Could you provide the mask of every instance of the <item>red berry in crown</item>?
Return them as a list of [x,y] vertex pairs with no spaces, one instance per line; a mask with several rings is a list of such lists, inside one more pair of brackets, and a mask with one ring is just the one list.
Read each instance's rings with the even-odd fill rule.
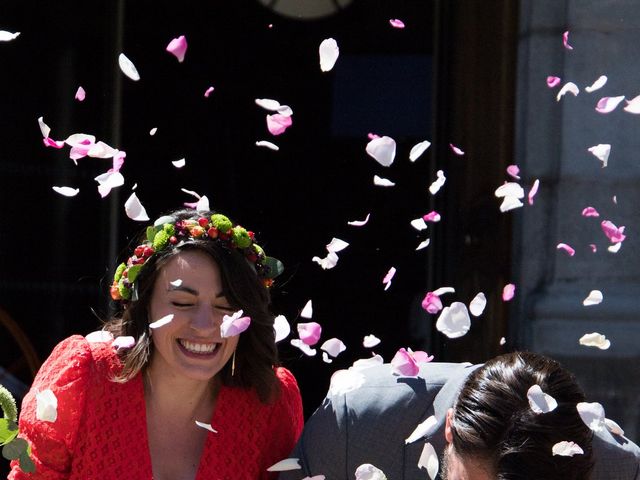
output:
[[175,236],[171,236],[169,239],[169,242],[173,245],[177,244],[178,241],[176,237]]
[[144,254],[143,253],[145,247],[142,245],[137,247],[136,247],[134,251],[135,256],[140,257]]
[[215,227],[211,227],[207,230],[207,234],[210,238],[214,239],[218,237],[218,229]]
[[207,218],[202,217],[198,219],[198,223],[201,227],[205,228],[208,226],[209,222]]
[[146,258],[150,257],[155,252],[153,248],[148,246],[145,246],[143,252],[143,257]]

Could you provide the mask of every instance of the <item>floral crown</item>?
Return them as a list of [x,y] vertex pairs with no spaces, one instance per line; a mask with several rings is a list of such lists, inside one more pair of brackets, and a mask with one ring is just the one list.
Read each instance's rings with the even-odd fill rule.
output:
[[201,240],[209,239],[213,241],[220,242],[228,248],[239,251],[254,268],[258,276],[267,287],[271,286],[275,277],[282,273],[284,267],[280,261],[272,257],[266,256],[264,251],[255,241],[253,232],[247,230],[238,224],[234,226],[229,218],[221,214],[213,214],[209,216],[202,216],[196,219],[185,219],[179,220],[169,215],[158,218],[152,226],[146,228],[146,240],[134,249],[134,254],[116,268],[110,292],[113,300],[120,301],[137,300],[137,287],[136,280],[141,270],[145,264],[153,255],[173,246],[179,246],[196,239]]

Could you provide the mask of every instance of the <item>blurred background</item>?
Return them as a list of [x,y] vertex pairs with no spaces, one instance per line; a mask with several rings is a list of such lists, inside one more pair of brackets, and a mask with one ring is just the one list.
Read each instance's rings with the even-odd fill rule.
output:
[[[281,259],[287,267],[273,291],[274,312],[284,314],[295,328],[301,309],[310,298],[325,339],[338,336],[348,348],[329,365],[282,342],[281,359],[298,377],[308,416],[322,400],[332,372],[372,353],[361,345],[364,335],[374,334],[383,341],[373,349],[389,362],[399,347],[427,350],[439,360],[480,362],[507,350],[526,349],[549,354],[576,373],[591,401],[599,401],[632,439],[637,439],[640,407],[640,269],[637,228],[640,222],[639,118],[621,109],[604,116],[593,109],[601,96],[637,96],[640,13],[632,1],[473,0],[271,0],[171,2],[163,0],[56,1],[5,0],[0,10],[0,30],[22,33],[13,41],[0,43],[0,346],[0,381],[21,398],[39,365],[58,341],[71,334],[95,331],[112,312],[107,293],[115,264],[123,259],[126,244],[146,225],[126,217],[123,203],[134,190],[152,219],[192,199],[181,187],[209,197],[211,205],[254,231],[269,254]],[[121,172],[127,181],[102,200],[93,178],[111,168],[111,160],[83,158],[75,166],[65,149],[44,148],[37,120],[41,115],[51,128],[51,138],[63,140],[73,133],[87,133],[128,154]],[[468,303],[480,290],[487,296],[488,306],[466,336],[452,341],[435,330],[435,319],[419,306],[426,293],[444,285],[457,289],[442,300]],[[510,178],[504,169],[517,164],[525,192],[539,178],[541,186],[533,204],[502,214],[494,190]],[[271,98],[293,107],[293,126],[276,138],[266,130],[266,111],[254,104],[255,98]],[[365,153],[369,133],[392,136],[398,144],[395,163],[386,169]],[[323,271],[311,258],[326,255],[325,245],[335,236],[350,243],[334,269]],[[605,219],[627,227],[628,238],[618,253],[611,253],[599,223]],[[320,72],[317,47],[325,38],[336,38],[341,54],[332,71]],[[608,351],[579,346],[578,338],[596,330],[612,341]],[[183,64],[164,50],[171,39],[185,34],[189,45]],[[137,83],[124,76],[117,65],[120,52],[133,61],[142,77]],[[409,223],[435,209],[443,220],[418,233]],[[607,168],[586,150],[601,142],[613,145]],[[415,162],[408,161],[410,147],[426,139],[432,146]],[[557,90],[568,80],[577,84],[582,92],[556,100]],[[593,288],[604,292],[602,304],[585,308],[581,302]],[[590,94],[582,90],[602,74],[610,78],[604,89]],[[51,190],[53,185],[80,188],[79,195],[68,199]],[[448,181],[435,196],[427,190],[442,169]],[[505,283],[516,284],[516,298],[505,304],[500,296]],[[392,265],[398,270],[387,292],[381,281]],[[278,152],[254,146],[257,140],[271,140],[281,148]],[[373,186],[374,174],[394,181],[394,188]],[[602,218],[582,218],[584,207],[595,206]],[[575,247],[575,257],[555,248],[560,241]],[[369,212],[372,219],[363,227],[348,226],[347,221],[364,219]],[[554,90],[545,85],[550,74],[563,80]],[[87,91],[83,103],[73,99],[79,85]],[[562,33],[568,30],[572,51],[562,45]],[[426,250],[414,250],[425,237],[432,240]],[[389,19],[402,19],[406,28],[392,28]],[[178,170],[170,162],[183,158],[187,166]],[[466,152],[455,156],[450,143]]]

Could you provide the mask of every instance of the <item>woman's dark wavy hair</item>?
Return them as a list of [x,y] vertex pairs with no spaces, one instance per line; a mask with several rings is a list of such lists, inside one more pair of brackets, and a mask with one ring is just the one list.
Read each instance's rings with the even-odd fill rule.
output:
[[[218,241],[207,239],[192,239],[180,246],[169,246],[148,259],[136,279],[138,299],[127,304],[122,313],[106,322],[105,329],[115,336],[132,336],[137,340],[134,348],[122,352],[123,369],[116,380],[126,382],[146,367],[154,349],[149,333],[149,307],[154,286],[159,272],[173,256],[184,251],[199,251],[209,256],[219,267],[224,295],[233,309],[242,309],[252,319],[249,328],[240,335],[235,356],[235,374],[231,374],[231,360],[219,372],[223,385],[246,388],[254,388],[263,404],[272,401],[280,388],[273,367],[279,363],[273,326],[274,318],[270,311],[270,295],[254,268],[241,253]],[[168,213],[178,221],[208,216],[216,212],[199,212],[189,209]],[[147,237],[143,232],[136,246]]]
[[[585,396],[572,374],[563,368],[558,362],[538,354],[523,352],[517,352],[496,357],[472,373],[464,385],[455,404],[452,421],[453,447],[458,456],[478,459],[489,462],[498,480],[522,480],[527,479],[570,480],[588,479],[593,465],[592,450],[592,432],[582,421],[576,409],[577,403],[585,401]],[[544,392],[555,398],[558,404],[557,408],[549,413],[537,414],[531,410],[526,392],[534,384],[539,385]],[[562,441],[573,441],[584,450],[584,454],[568,457],[551,455],[553,445]]]

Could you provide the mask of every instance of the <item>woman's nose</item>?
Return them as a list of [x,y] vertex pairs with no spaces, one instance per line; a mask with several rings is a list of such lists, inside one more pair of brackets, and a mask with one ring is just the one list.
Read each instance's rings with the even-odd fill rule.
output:
[[213,309],[207,306],[203,306],[197,310],[191,320],[191,328],[198,331],[209,333],[211,333],[219,329],[222,322],[222,317],[216,313]]

